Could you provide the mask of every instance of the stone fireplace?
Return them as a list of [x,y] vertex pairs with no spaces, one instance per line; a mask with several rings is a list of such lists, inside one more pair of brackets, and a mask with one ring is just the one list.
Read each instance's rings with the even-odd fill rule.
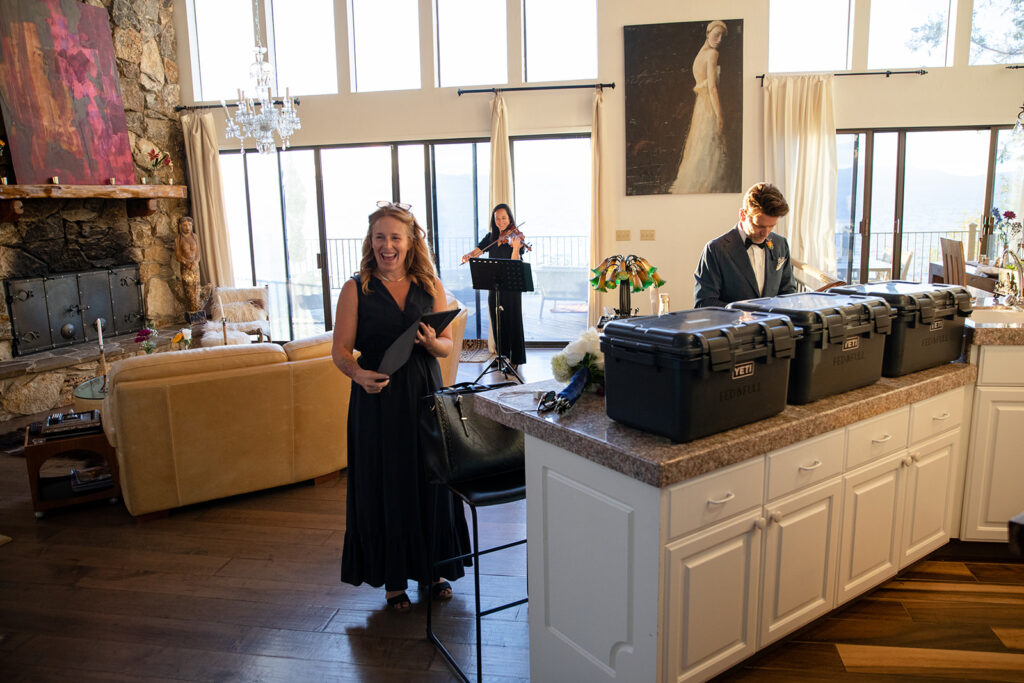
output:
[[[150,326],[159,328],[181,327],[184,322],[184,300],[177,263],[173,258],[177,219],[188,212],[187,200],[158,198],[151,203],[152,214],[141,216],[127,210],[125,198],[86,198],[61,199],[35,198],[22,200],[20,216],[6,210],[0,217],[0,279],[33,277],[137,264],[144,294],[143,306]],[[168,152],[175,164],[160,181],[170,185],[185,185],[185,158],[182,131],[175,108],[180,102],[172,0],[89,0],[86,4],[105,7],[109,13],[131,148],[139,180],[153,178],[148,153],[152,148]],[[75,384],[98,373],[98,348],[83,355],[40,354],[32,363],[13,357],[9,302],[3,299],[0,303],[0,421],[69,404]]]

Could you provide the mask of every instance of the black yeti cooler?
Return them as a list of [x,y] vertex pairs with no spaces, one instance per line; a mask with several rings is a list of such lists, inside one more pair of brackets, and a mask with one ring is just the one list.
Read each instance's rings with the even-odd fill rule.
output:
[[882,374],[889,377],[899,376],[956,360],[961,356],[965,320],[973,310],[969,292],[960,285],[929,284],[900,281],[885,281],[852,286],[836,287],[829,291],[851,294],[863,294],[884,298],[896,312],[892,332],[887,339]]
[[681,442],[688,441],[772,416],[785,408],[790,359],[794,351],[796,332],[790,320],[782,315],[746,312],[710,307],[661,315],[614,320],[604,326],[600,346],[605,358],[605,399],[607,416],[616,421]]
[[730,303],[729,308],[787,315],[801,332],[790,367],[788,403],[803,404],[876,382],[881,376],[886,338],[890,333],[894,313],[888,303],[880,297],[829,293],[808,292],[747,300]]

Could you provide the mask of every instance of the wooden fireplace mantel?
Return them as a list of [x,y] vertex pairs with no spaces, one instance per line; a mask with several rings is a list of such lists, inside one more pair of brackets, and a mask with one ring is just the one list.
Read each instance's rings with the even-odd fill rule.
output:
[[12,221],[23,213],[23,200],[48,198],[55,199],[82,199],[91,198],[127,200],[126,209],[129,217],[138,217],[150,215],[156,211],[155,199],[187,199],[187,185],[81,185],[37,184],[35,185],[0,185],[0,221]]

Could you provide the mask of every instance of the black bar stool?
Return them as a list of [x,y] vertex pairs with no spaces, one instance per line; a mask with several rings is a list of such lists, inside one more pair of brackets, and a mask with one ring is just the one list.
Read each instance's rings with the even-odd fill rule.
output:
[[[479,545],[477,508],[505,504],[525,499],[525,469],[519,469],[454,484],[445,484],[450,491],[469,506],[472,519],[472,552],[434,562],[435,567],[456,561],[460,562],[467,558],[472,558],[474,572],[477,679],[478,683],[483,681],[481,626],[482,617],[529,602],[527,597],[481,611],[480,588],[480,556],[507,549],[527,543],[526,538],[502,545],[481,550]],[[434,632],[432,625],[433,590],[428,590],[427,635],[462,681],[469,682],[469,678]]]

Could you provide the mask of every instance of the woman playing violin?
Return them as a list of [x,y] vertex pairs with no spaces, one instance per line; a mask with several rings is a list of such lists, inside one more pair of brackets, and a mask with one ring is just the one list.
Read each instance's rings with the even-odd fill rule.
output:
[[[473,250],[462,257],[463,264],[471,258],[480,257],[486,249],[488,258],[520,259],[525,246],[520,232],[516,228],[510,207],[502,202],[493,208],[490,223],[490,230]],[[514,368],[526,362],[521,297],[521,292],[503,291],[501,295],[501,337],[496,344],[498,353],[508,358]],[[492,289],[488,294],[488,304],[491,322],[491,339],[497,339],[496,325],[498,312],[496,308],[496,293]]]

